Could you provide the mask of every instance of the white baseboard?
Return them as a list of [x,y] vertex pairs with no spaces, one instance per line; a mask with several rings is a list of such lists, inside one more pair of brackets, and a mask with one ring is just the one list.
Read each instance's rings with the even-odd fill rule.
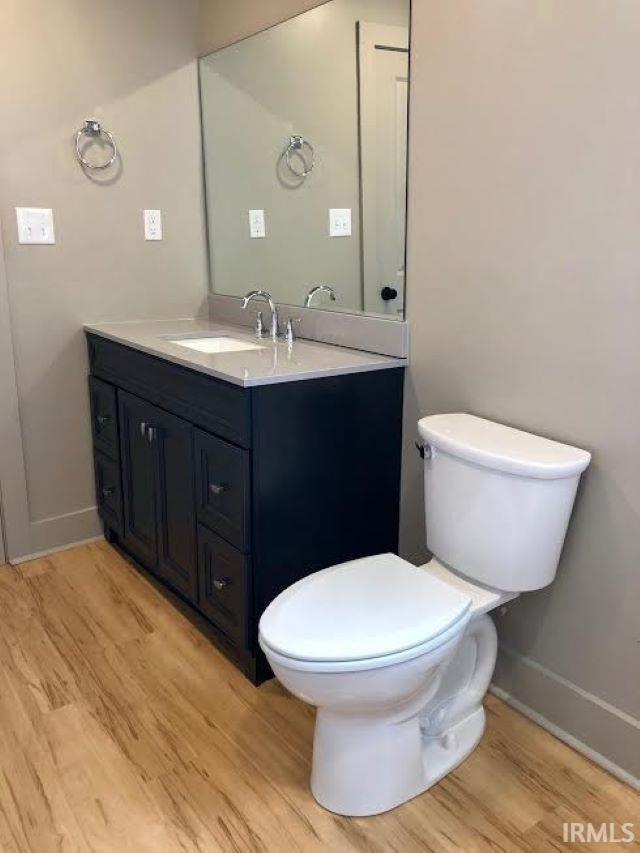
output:
[[623,782],[640,791],[640,778],[634,776],[601,754],[592,749],[584,743],[547,719],[502,689],[492,684],[489,689],[491,693],[518,711],[554,736],[585,756]]
[[102,536],[102,526],[95,506],[90,506],[74,512],[30,522],[28,532],[28,543],[24,543],[24,551],[7,554],[10,563],[17,564],[83,543],[94,541]]
[[587,757],[625,783],[640,790],[640,721],[544,667],[509,648],[501,645],[491,692],[574,749]]
[[54,547],[30,554],[11,559],[11,565],[18,565],[56,553],[68,550],[72,548],[92,543],[103,539],[104,537],[100,535]]

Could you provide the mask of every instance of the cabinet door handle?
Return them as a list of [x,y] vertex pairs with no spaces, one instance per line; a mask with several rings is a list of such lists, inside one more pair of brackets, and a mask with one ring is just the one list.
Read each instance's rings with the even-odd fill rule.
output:
[[96,420],[98,424],[98,425],[103,426],[111,422],[111,417],[107,415],[100,415],[100,414],[96,416]]
[[115,490],[113,487],[104,487],[106,488],[102,488],[101,493],[104,498],[108,498],[114,494]]
[[220,495],[226,491],[226,484],[222,483],[209,483],[209,489],[210,493],[216,496]]
[[227,587],[231,583],[230,578],[226,577],[221,578],[213,580],[213,584],[216,589],[220,591]]
[[146,422],[142,421],[139,426],[141,438],[145,438],[146,434],[147,426]]
[[149,443],[153,443],[156,439],[157,433],[157,431],[155,427],[149,426],[147,430],[147,438]]

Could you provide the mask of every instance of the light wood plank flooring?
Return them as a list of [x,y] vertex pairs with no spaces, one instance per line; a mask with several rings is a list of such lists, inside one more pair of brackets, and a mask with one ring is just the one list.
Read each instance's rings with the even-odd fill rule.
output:
[[255,689],[145,578],[105,542],[70,550],[14,568],[0,567],[0,851],[218,851],[360,850],[383,851],[534,851],[571,849],[562,842],[562,821],[636,822],[639,841],[617,849],[640,849],[640,796],[494,698],[487,698],[488,731],[480,747],[459,769],[425,795],[384,816],[354,820],[337,817],[318,807],[308,790],[314,712],[284,693],[274,680]]

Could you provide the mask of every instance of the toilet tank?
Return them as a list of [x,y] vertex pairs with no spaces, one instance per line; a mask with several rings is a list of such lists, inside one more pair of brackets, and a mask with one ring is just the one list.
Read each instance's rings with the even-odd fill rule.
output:
[[467,577],[498,590],[519,591],[539,589],[551,583],[555,576],[580,476],[590,462],[591,455],[586,451],[467,414],[443,414],[422,418],[418,423],[419,432],[425,444],[424,476],[427,546],[437,559]]

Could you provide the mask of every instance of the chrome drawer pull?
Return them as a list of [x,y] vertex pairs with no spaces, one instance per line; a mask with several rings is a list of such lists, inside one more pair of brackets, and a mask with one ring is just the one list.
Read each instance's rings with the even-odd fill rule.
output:
[[107,498],[113,495],[115,491],[116,490],[112,487],[106,487],[101,490],[101,491],[103,498]]
[[218,590],[222,590],[227,587],[230,583],[230,578],[225,577],[220,579],[214,579],[213,582],[214,587]]
[[222,483],[210,483],[209,486],[209,490],[211,494],[218,496],[222,494],[226,489],[226,485]]
[[111,420],[111,417],[107,415],[97,415],[96,418],[97,423],[101,426],[108,424]]

